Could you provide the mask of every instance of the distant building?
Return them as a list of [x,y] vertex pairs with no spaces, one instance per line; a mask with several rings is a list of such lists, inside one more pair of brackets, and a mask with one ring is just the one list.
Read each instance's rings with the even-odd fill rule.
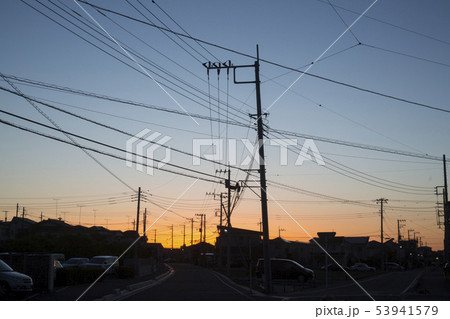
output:
[[262,232],[232,227],[228,228],[224,226],[218,226],[219,235],[216,239],[215,245],[217,257],[218,265],[223,266],[227,264],[227,247],[230,246],[230,265],[233,267],[247,266],[250,261],[250,255],[252,263],[256,263],[257,259],[262,256],[262,239],[261,241]]
[[[366,249],[368,244],[369,236],[355,237],[336,236],[336,232],[317,232],[318,237],[310,240],[311,250],[311,262],[312,266],[319,267],[325,265],[326,258],[325,249],[331,257],[337,262],[342,265],[347,266],[354,264],[355,262],[364,261],[367,259]],[[328,257],[328,263],[333,263],[332,259]]]

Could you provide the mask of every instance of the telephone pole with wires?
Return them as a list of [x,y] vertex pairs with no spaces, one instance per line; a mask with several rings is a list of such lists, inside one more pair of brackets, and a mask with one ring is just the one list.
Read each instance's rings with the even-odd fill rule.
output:
[[[216,63],[207,62],[203,64],[207,70],[209,75],[209,70],[214,69],[227,69],[227,73],[231,68],[233,71],[234,84],[255,84],[257,113],[253,115],[256,119],[258,140],[259,157],[260,190],[263,238],[264,273],[264,288],[266,293],[270,294],[272,290],[272,282],[270,258],[269,243],[269,225],[268,216],[266,170],[265,166],[264,143],[264,127],[262,117],[267,114],[262,114],[260,84],[261,84],[259,71],[260,65],[259,48],[257,45],[257,58],[254,64],[234,66],[230,61],[223,63],[218,62]],[[246,81],[238,81],[236,78],[236,70],[243,68],[254,68],[255,76],[254,80]],[[227,222],[230,227],[230,216],[227,216],[228,218]],[[228,210],[230,210],[230,198],[228,198],[229,205]],[[227,262],[227,271],[229,266]],[[228,193],[230,196],[230,188]],[[230,235],[228,230],[228,237]]]
[[405,226],[405,224],[401,224],[401,223],[405,223],[407,221],[403,219],[397,219],[398,231],[398,242],[399,244],[402,239],[402,238],[401,234],[400,229]]
[[383,208],[383,204],[388,202],[388,199],[382,198],[376,199],[376,201],[377,205],[379,202],[380,206],[381,226],[380,230],[381,230],[380,234],[381,250],[381,269],[384,269],[384,243],[383,224],[383,220],[384,222],[383,216],[383,212],[384,212]]
[[448,262],[450,261],[450,204],[448,200],[448,189],[447,180],[446,161],[446,157],[447,156],[443,155],[443,167],[444,181],[443,198],[444,204],[443,202],[444,210],[444,259],[447,263]]

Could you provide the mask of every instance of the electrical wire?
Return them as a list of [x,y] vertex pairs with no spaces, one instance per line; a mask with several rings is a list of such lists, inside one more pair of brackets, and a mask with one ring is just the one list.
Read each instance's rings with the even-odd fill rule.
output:
[[[354,85],[322,76],[307,72],[275,62],[260,58],[259,61],[275,66],[303,74],[312,77],[332,83],[375,95],[394,100],[405,103],[430,109],[441,112],[450,113],[450,110],[445,109],[427,104],[414,101],[384,93]],[[93,7],[104,12],[108,12],[122,17],[160,29],[177,34],[208,45],[230,52],[253,59],[257,59],[255,56],[248,54],[209,42],[183,34],[169,30],[160,26],[143,21],[124,14],[89,3],[90,2],[79,0],[81,2]]]

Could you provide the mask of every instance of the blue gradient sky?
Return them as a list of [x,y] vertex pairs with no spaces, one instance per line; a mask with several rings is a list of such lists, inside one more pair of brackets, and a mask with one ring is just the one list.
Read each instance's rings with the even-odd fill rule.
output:
[[[386,209],[385,226],[386,236],[397,238],[397,219],[406,219],[403,235],[411,228],[420,233],[424,242],[436,249],[442,248],[443,231],[436,226],[433,187],[443,185],[442,162],[370,151],[316,141],[317,148],[325,158],[325,167],[309,161],[300,166],[293,165],[298,155],[291,151],[287,166],[280,165],[279,149],[270,145],[266,147],[269,180],[325,195],[358,201],[364,205],[354,205],[269,187],[268,192],[313,236],[318,231],[335,231],[340,235],[369,235],[379,241],[379,210],[374,200],[381,197],[390,199]],[[450,4],[445,1],[383,1],[379,0],[366,14],[350,30],[325,54],[327,58],[314,64],[308,72],[378,92],[448,110],[450,67]],[[2,124],[0,128],[0,207],[11,219],[17,203],[26,207],[30,218],[37,219],[41,212],[47,217],[64,216],[71,223],[78,223],[81,205],[81,224],[93,225],[95,211],[96,223],[117,229],[128,229],[136,213],[135,203],[130,201],[131,191],[77,148],[27,133]],[[252,55],[259,43],[261,58],[296,68],[307,66],[325,51],[359,15],[341,8],[363,13],[374,1],[332,1],[339,14],[325,1],[162,1],[156,2],[194,37]],[[370,94],[304,75],[269,111],[267,123],[271,128],[435,156],[449,155],[448,131],[450,114]],[[179,110],[179,106],[149,78],[125,66],[21,2],[9,0],[0,2],[0,27],[1,31],[0,72],[17,76]],[[211,138],[211,123],[201,119],[198,126],[189,117],[133,107],[17,84],[25,94],[56,102],[62,108],[134,134],[146,128],[171,137],[169,147],[191,152],[193,138]],[[207,60],[184,45],[199,61],[189,55],[156,29],[112,15],[112,19],[145,42],[138,41],[87,5],[80,3],[112,36],[140,52],[159,66],[203,91],[208,92],[207,73],[201,63]],[[154,195],[146,205],[152,222],[195,180],[160,171],[151,176],[126,166],[124,161],[94,155],[100,162],[134,189],[141,187]],[[196,213],[207,213],[208,237],[213,242],[218,218],[214,215],[219,203],[204,193],[226,191],[223,185],[198,181],[172,209],[178,214],[168,213],[154,226],[163,245],[169,245],[170,224],[176,226],[176,243],[181,244],[183,224]],[[47,114],[64,129],[124,149],[128,137],[42,107]],[[262,62],[261,71],[263,109],[272,104],[300,74]],[[260,216],[259,199],[248,188],[232,217],[233,226],[257,230]],[[308,241],[308,237],[273,200],[269,205],[271,237],[278,237],[278,227],[286,229],[282,236],[292,240]],[[229,81],[229,103],[244,113],[256,113],[253,85],[236,85]],[[0,109],[48,124],[46,120],[22,98],[0,91]],[[329,159],[364,173],[387,180],[397,191],[371,185],[336,173]],[[212,122],[213,137],[256,140],[256,133],[253,129],[230,126],[227,133],[225,125]],[[192,166],[192,159],[172,152],[172,163],[214,174],[216,169],[224,168],[203,161],[201,166]],[[96,4],[141,19],[145,19],[125,1],[91,1]],[[220,61],[231,60],[233,64],[253,64],[253,59],[212,47],[206,46]],[[209,110],[173,91],[168,91],[188,112],[209,116]],[[217,99],[217,83],[221,88],[220,98],[226,101],[227,80],[223,71],[218,82],[216,72],[211,72],[210,96]],[[79,30],[37,2],[25,1],[79,34]],[[144,0],[146,7],[176,31],[183,32],[150,1]],[[427,189],[425,195],[398,191],[391,182]],[[64,138],[64,136],[2,114],[0,118]],[[67,5],[92,23],[74,1],[53,1],[60,6]],[[213,62],[213,57],[194,42],[186,41]],[[234,170],[232,174],[234,180],[245,180],[245,173]],[[241,78],[252,80],[253,73],[242,70]],[[148,17],[156,20],[135,1],[130,1]],[[369,46],[406,54],[411,57],[375,49]],[[51,2],[42,1],[48,7],[60,12]],[[10,89],[9,84],[1,79],[1,86]],[[242,146],[239,142],[238,155],[242,154]],[[298,138],[300,148],[305,140]]]

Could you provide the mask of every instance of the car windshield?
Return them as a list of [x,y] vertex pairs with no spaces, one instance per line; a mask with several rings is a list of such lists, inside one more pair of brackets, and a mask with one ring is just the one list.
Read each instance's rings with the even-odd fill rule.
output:
[[13,270],[10,266],[1,260],[0,261],[0,272],[12,272]]

